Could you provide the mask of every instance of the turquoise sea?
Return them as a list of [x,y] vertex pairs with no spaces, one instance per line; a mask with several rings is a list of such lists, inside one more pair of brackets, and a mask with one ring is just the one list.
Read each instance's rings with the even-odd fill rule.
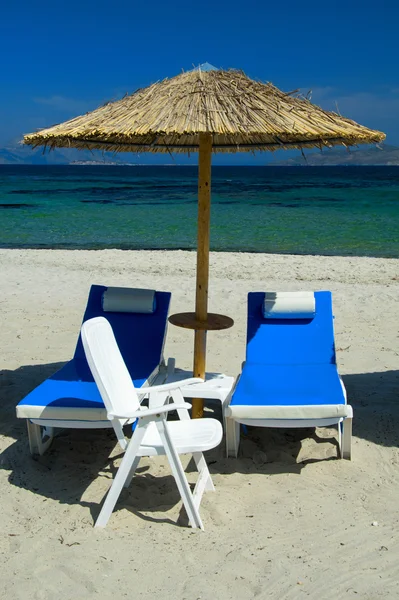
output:
[[[241,251],[278,253],[399,257],[399,167],[232,167],[214,166],[212,172],[211,249],[218,251]],[[197,169],[193,167],[163,166],[9,166],[1,165],[0,170],[0,248],[83,248],[90,249],[111,248],[134,249],[192,249],[196,247],[197,198]]]

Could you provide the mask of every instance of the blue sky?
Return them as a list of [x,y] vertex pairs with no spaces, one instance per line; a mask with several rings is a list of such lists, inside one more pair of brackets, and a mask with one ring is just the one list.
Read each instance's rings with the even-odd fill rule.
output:
[[[312,91],[312,101],[327,109],[339,110],[342,114],[370,127],[387,132],[387,143],[399,145],[399,44],[398,40],[399,4],[396,0],[321,0],[269,2],[265,0],[217,0],[194,3],[189,0],[129,0],[69,0],[14,0],[3,4],[0,22],[1,89],[0,100],[0,146],[38,128],[49,126],[90,110],[105,102],[207,61],[218,67],[243,69],[249,76],[272,83],[287,91],[299,88]],[[232,157],[228,162],[249,162],[248,156]],[[265,162],[264,155],[250,159],[256,162]]]

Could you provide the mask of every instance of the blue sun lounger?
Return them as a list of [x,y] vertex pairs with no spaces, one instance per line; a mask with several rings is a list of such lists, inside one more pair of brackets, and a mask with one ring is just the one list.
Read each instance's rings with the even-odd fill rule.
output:
[[333,326],[332,300],[330,291],[313,292],[248,293],[248,313],[246,359],[225,410],[227,455],[237,456],[239,446],[240,424],[268,427],[310,427],[338,425],[340,454],[342,458],[350,459],[353,409],[347,404],[345,388],[337,370]]
[[[30,449],[32,454],[43,454],[50,444],[54,435],[53,428],[94,428],[113,427],[107,419],[106,410],[87,363],[80,334],[73,359],[32,391],[16,407],[17,417],[27,419]],[[109,305],[112,311],[103,312],[104,293],[108,290],[121,290],[121,288],[108,288],[104,286],[93,285],[90,290],[87,306],[84,315],[83,322],[93,317],[104,316],[111,324],[118,344],[135,386],[139,388],[150,385],[161,370],[166,370],[163,353],[171,293],[145,290],[129,290],[129,292],[151,292],[152,312],[113,312],[113,306]],[[116,310],[121,309],[125,311],[126,307],[115,306]]]

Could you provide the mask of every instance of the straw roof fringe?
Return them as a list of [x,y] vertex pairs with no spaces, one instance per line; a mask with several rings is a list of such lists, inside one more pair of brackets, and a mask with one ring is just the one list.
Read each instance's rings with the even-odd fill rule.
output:
[[100,149],[118,152],[146,151],[157,152],[189,152],[198,150],[199,133],[206,132],[213,134],[213,152],[237,152],[285,148],[328,147],[336,145],[348,146],[363,143],[376,143],[385,139],[385,134],[362,126],[333,112],[325,111],[294,92],[284,93],[270,83],[265,84],[250,79],[240,70],[216,70],[204,71],[197,69],[151,85],[119,100],[105,105],[84,115],[24,137],[24,143],[34,146],[59,147],[72,147],[84,149]]

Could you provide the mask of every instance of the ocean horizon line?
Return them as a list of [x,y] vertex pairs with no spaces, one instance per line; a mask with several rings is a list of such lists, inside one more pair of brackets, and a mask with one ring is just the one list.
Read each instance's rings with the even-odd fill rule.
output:
[[[72,162],[45,164],[26,163],[4,164],[0,164],[0,169],[5,168],[34,168],[43,169],[65,167],[93,167],[144,168],[148,167],[152,168],[175,167],[191,169],[198,169],[198,164],[171,163],[161,164],[139,163],[119,163],[95,161],[73,161]],[[363,169],[372,168],[399,168],[399,164],[380,164],[376,163],[362,164],[351,163],[317,165],[311,164],[298,164],[292,165],[288,164],[266,163],[262,165],[258,164],[225,164],[212,164],[212,169],[225,168],[231,168],[238,169],[242,168],[261,169],[267,168],[290,169],[300,169],[304,168],[313,169],[342,169],[359,168]]]

